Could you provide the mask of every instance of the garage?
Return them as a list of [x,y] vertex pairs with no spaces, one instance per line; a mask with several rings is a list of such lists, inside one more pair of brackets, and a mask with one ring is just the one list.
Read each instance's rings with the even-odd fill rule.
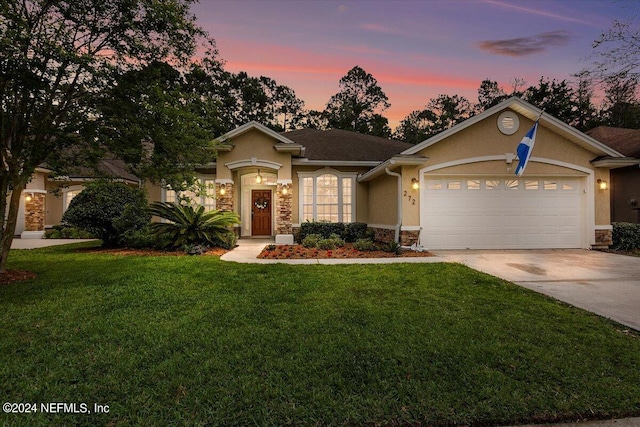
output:
[[512,176],[479,177],[439,176],[424,175],[421,200],[421,244],[428,249],[529,249],[556,248],[584,248],[585,202],[584,177],[533,177],[519,178]]

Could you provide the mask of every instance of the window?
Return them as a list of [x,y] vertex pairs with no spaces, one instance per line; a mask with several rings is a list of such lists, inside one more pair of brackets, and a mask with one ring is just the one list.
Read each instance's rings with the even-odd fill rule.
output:
[[545,179],[544,183],[544,187],[543,185],[544,190],[557,190],[558,186],[556,181],[546,181]]
[[447,183],[447,189],[450,190],[457,190],[461,189],[461,181],[450,181],[448,182]]
[[84,188],[80,187],[75,186],[63,192],[63,212],[65,212],[69,208],[70,204],[74,197],[76,197],[83,189]]
[[172,189],[168,186],[163,189],[164,195],[164,202],[173,203],[179,202],[184,204],[189,203],[196,205],[201,205],[205,207],[205,211],[210,211],[216,209],[215,190],[215,179],[199,179],[196,189],[181,190],[177,191]]
[[506,183],[506,188],[508,189],[517,190],[519,187],[519,181],[517,180],[507,180]]
[[500,185],[500,181],[496,180],[486,180],[485,185],[485,189],[487,190],[491,190],[498,189]]
[[355,218],[355,173],[346,173],[330,170],[326,170],[313,173],[299,172],[301,193],[300,191],[301,221],[353,222]]
[[539,186],[539,182],[536,180],[526,180],[525,183],[525,190],[538,190]]
[[480,188],[480,180],[468,180],[467,183],[467,189],[472,190],[479,190]]

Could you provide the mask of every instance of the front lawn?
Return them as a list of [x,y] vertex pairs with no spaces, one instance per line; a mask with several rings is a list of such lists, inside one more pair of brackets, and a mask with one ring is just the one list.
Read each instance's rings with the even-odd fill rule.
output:
[[3,402],[46,403],[55,402],[109,405],[109,414],[0,414],[1,425],[157,425],[487,425],[640,415],[640,340],[637,334],[606,320],[457,264],[323,265],[243,265],[223,262],[214,257],[125,256],[74,251],[67,246],[31,251],[12,251],[8,268],[36,271],[39,278],[0,287],[0,386]]

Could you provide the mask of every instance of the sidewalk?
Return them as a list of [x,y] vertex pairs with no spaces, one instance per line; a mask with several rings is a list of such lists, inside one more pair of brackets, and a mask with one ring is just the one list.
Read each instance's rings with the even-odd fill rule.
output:
[[97,239],[24,239],[14,238],[12,242],[11,249],[35,249],[47,247],[61,245],[78,243],[91,241]]
[[245,238],[237,241],[238,246],[231,251],[221,256],[221,260],[241,263],[272,264],[282,263],[287,264],[317,264],[326,265],[349,264],[380,264],[403,263],[428,263],[443,262],[444,259],[436,256],[432,257],[417,257],[413,258],[409,257],[393,258],[353,258],[331,259],[302,259],[290,260],[258,259],[257,257],[265,246],[274,243],[274,239],[249,239]]

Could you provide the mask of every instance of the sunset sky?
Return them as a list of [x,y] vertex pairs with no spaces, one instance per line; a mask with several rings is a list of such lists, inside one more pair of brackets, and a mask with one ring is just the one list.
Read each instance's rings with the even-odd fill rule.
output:
[[244,71],[253,76],[267,76],[293,89],[308,109],[322,110],[331,96],[339,91],[338,81],[356,64],[373,75],[389,98],[392,107],[382,114],[389,119],[392,129],[411,111],[424,108],[429,99],[441,94],[462,95],[475,103],[479,85],[484,78],[498,81],[508,92],[514,77],[524,79],[527,86],[536,84],[540,76],[571,80],[571,75],[589,66],[593,41],[616,20],[639,18],[640,2],[617,0],[549,0],[523,1],[483,0],[453,1],[310,1],[300,0],[280,1],[202,0],[191,9],[199,22],[216,41],[226,69],[233,72]]

